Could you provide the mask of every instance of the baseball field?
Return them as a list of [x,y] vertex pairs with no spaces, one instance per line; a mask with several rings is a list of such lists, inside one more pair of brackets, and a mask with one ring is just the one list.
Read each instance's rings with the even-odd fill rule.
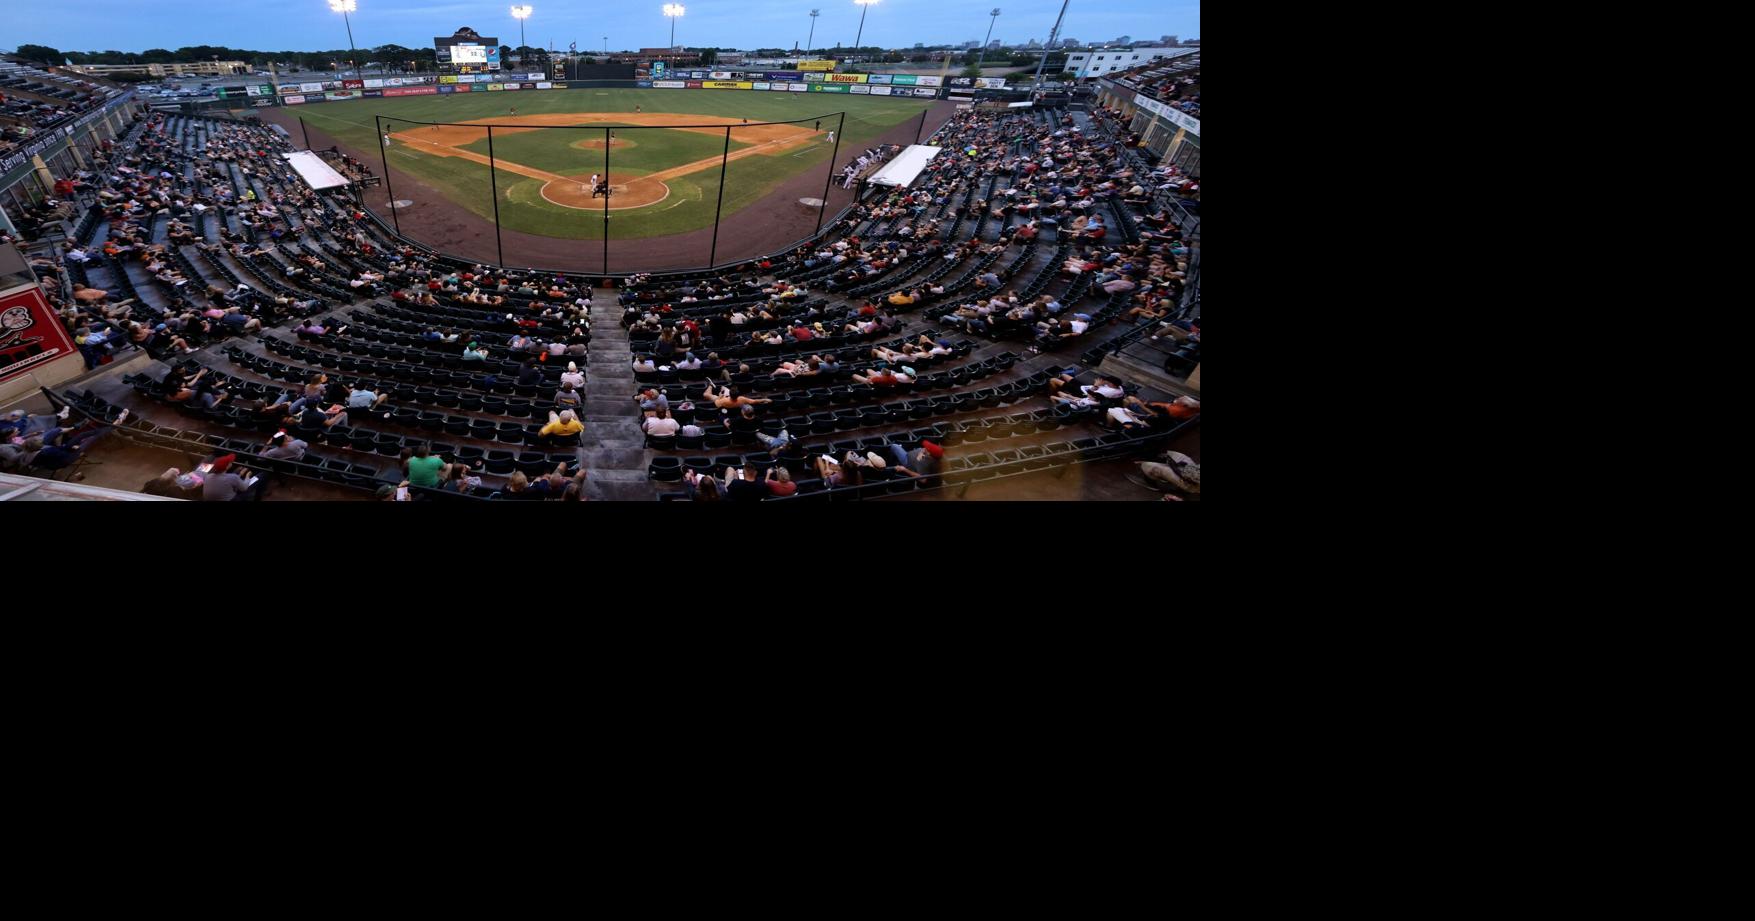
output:
[[[503,229],[558,239],[602,239],[605,198],[594,195],[588,177],[607,173],[611,193],[608,202],[616,241],[665,236],[712,227],[716,209],[723,208],[723,231],[736,213],[800,174],[825,177],[834,145],[828,133],[840,126],[841,164],[885,133],[920,118],[928,101],[884,97],[713,90],[570,89],[370,99],[286,108],[277,114],[302,119],[312,129],[314,146],[325,133],[379,167],[379,147],[383,144],[393,183],[405,176],[418,180],[393,189],[398,200],[434,193],[490,222],[497,216]],[[722,155],[727,160],[723,191],[720,187]],[[374,131],[374,116],[381,116],[382,135]]]

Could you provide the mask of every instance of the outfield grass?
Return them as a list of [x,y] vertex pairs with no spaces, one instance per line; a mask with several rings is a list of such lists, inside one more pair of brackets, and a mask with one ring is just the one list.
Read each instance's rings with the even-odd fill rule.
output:
[[[365,153],[380,147],[372,116],[418,121],[456,123],[507,118],[513,105],[520,115],[572,113],[660,112],[678,113],[678,123],[688,123],[687,114],[748,119],[752,122],[802,121],[801,127],[833,129],[846,111],[841,158],[897,125],[916,119],[931,102],[924,100],[846,95],[697,90],[575,89],[371,99],[293,107],[289,113]],[[667,199],[644,208],[613,212],[614,238],[627,239],[680,233],[711,226],[719,196],[719,169],[713,168],[665,180],[671,191]],[[541,181],[501,170],[498,175],[499,215],[503,228],[569,239],[601,239],[602,221],[585,219],[585,212],[556,205],[540,197]],[[440,157],[393,141],[387,152],[393,176],[408,173],[446,194],[452,201],[491,221],[494,209],[487,165],[456,157]],[[729,163],[722,207],[727,219],[789,178],[802,172],[824,177],[832,148],[824,139],[774,156],[755,154]],[[717,156],[724,148],[724,138],[696,132],[634,127],[617,130],[618,138],[633,140],[635,145],[611,151],[609,159],[614,174],[636,176]],[[562,175],[585,175],[602,169],[604,152],[570,146],[592,133],[562,129],[499,134],[493,138],[494,156]],[[462,148],[485,154],[488,148],[485,137]],[[393,133],[411,128],[404,124],[386,128]],[[749,146],[733,140],[732,151]]]

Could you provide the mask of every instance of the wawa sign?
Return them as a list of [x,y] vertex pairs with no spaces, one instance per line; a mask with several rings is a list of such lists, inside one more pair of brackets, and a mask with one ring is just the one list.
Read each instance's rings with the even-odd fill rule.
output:
[[77,352],[58,318],[54,315],[39,288],[32,288],[0,298],[0,383]]

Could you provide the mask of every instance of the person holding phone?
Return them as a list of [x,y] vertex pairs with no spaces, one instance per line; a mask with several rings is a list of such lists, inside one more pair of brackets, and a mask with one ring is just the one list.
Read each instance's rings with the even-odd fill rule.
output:
[[202,497],[204,501],[258,501],[264,496],[265,483],[245,468],[233,466],[236,459],[236,454],[227,454],[214,460],[210,468],[202,471],[204,476]]

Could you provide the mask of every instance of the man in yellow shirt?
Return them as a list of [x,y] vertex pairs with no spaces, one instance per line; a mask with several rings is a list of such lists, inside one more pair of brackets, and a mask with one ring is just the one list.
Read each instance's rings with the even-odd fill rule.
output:
[[576,438],[583,430],[584,426],[578,420],[574,411],[569,409],[561,411],[558,415],[552,411],[549,415],[549,422],[539,431],[539,436],[544,439],[558,442]]

